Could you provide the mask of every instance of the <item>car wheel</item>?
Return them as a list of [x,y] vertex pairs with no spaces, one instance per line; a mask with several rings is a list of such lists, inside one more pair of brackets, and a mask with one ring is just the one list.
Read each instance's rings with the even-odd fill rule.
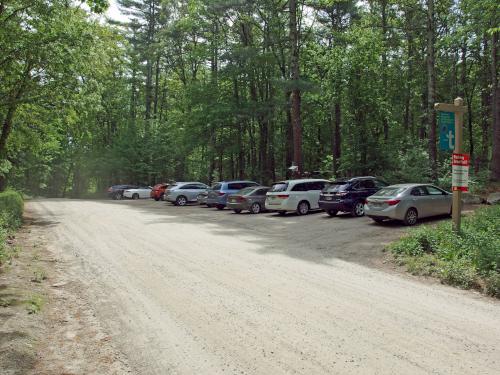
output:
[[406,213],[403,222],[404,220],[404,224],[408,226],[411,226],[416,224],[418,220],[418,213],[416,209],[414,208],[409,208]]
[[187,199],[186,197],[181,195],[182,196],[178,196],[175,202],[176,205],[179,206],[185,206],[187,203]]
[[258,203],[256,202],[252,204],[250,208],[250,212],[253,214],[259,214],[261,211],[261,205]]
[[337,210],[327,210],[328,215],[332,217],[336,216],[338,212]]
[[160,201],[160,198],[156,197],[154,197],[155,202],[156,201]]
[[132,195],[132,199],[136,200],[139,199],[139,194],[136,193]]
[[115,196],[116,201],[117,200],[121,200],[123,199],[123,195],[119,193],[118,192]]
[[308,214],[310,207],[308,202],[307,201],[304,201],[300,202],[297,208],[297,213],[300,215],[304,215]]
[[240,209],[233,209],[234,213],[239,214],[243,211]]
[[223,210],[225,206],[223,205],[216,205],[216,208],[219,210]]
[[384,220],[383,218],[371,217],[371,219],[377,223],[379,223],[379,224],[383,222]]
[[211,204],[207,204],[205,205],[209,208],[213,208],[213,205]]
[[359,217],[364,216],[364,203],[362,202],[356,202],[352,210],[351,214],[355,217]]

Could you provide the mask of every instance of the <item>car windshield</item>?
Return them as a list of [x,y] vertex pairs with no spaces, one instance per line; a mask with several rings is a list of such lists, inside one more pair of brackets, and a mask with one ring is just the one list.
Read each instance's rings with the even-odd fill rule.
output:
[[387,187],[382,189],[375,194],[375,196],[396,196],[398,195],[407,189],[407,187]]
[[255,187],[247,187],[242,189],[237,192],[238,195],[247,195],[251,193],[255,190]]
[[334,192],[339,192],[347,190],[347,189],[349,185],[346,181],[333,181],[335,182],[330,182],[327,184],[326,185],[324,189],[325,191]]
[[211,188],[213,190],[220,190],[222,186],[222,184],[218,183],[214,184]]
[[278,182],[271,187],[270,192],[281,192],[286,191],[288,187],[288,183],[284,182]]

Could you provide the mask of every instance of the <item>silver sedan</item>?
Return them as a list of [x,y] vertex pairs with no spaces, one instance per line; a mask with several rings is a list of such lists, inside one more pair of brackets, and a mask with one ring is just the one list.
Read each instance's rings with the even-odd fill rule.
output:
[[367,199],[365,205],[365,214],[377,222],[381,222],[387,219],[394,219],[402,221],[407,225],[415,225],[420,218],[442,215],[447,215],[451,214],[452,200],[452,194],[431,184],[399,184],[389,186],[382,189]]

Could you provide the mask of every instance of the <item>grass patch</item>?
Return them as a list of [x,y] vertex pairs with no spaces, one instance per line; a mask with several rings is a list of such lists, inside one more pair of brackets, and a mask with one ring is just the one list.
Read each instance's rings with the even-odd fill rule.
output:
[[489,295],[500,298],[500,205],[496,205],[479,209],[473,214],[462,218],[462,231],[458,236],[451,231],[451,222],[442,223],[435,226],[422,226],[411,231],[403,238],[389,246],[398,264],[404,265],[411,274],[437,277],[444,283],[466,289],[474,288],[479,289]]
[[32,295],[29,299],[25,301],[26,305],[26,308],[29,314],[35,314],[41,311],[45,302],[43,298],[39,295]]

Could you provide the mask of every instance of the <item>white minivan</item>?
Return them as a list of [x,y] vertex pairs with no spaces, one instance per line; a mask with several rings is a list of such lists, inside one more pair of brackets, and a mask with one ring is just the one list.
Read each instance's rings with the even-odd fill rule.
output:
[[305,215],[311,210],[316,210],[320,208],[318,202],[321,191],[329,181],[321,179],[299,179],[297,180],[289,180],[275,183],[266,195],[265,207],[269,210],[276,211],[282,215],[294,211],[301,215]]

